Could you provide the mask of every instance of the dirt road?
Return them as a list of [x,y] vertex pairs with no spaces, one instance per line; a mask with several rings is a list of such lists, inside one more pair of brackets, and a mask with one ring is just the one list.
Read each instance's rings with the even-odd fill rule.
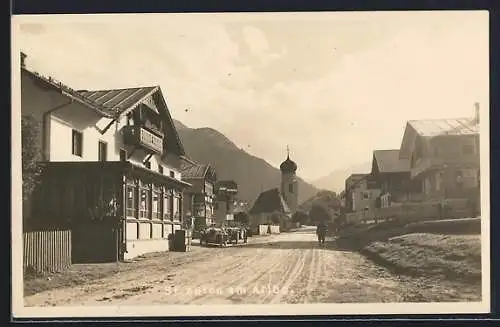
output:
[[376,265],[358,253],[318,247],[313,228],[300,231],[265,237],[250,238],[248,245],[226,248],[203,248],[196,246],[188,253],[166,253],[162,256],[175,255],[174,259],[151,258],[147,264],[80,286],[50,290],[25,297],[25,306],[104,305],[204,304],[271,303],[337,303],[463,301],[477,300],[476,296],[462,285],[430,278],[414,278],[394,275],[385,269]]

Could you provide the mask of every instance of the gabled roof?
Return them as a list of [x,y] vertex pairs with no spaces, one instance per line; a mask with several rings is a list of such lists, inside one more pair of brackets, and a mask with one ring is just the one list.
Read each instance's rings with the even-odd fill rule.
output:
[[284,199],[281,194],[277,187],[269,190],[262,192],[258,197],[249,213],[254,214],[271,213],[276,211],[289,214],[290,210]]
[[21,70],[65,95],[74,100],[95,111],[102,116],[110,118],[115,118],[133,109],[148,97],[157,94],[157,100],[161,102],[165,109],[163,114],[159,113],[169,122],[170,127],[168,127],[173,138],[166,138],[170,146],[177,145],[180,155],[185,155],[185,150],[175,126],[164,97],[159,86],[154,86],[106,90],[83,90],[77,91],[51,77],[47,77],[32,71],[23,66]]
[[22,66],[21,71],[25,73],[39,81],[43,83],[47,86],[57,91],[73,100],[78,102],[83,105],[95,111],[99,114],[103,116],[111,118],[112,116],[107,112],[97,103],[89,99],[82,95],[77,91],[73,89],[61,82],[49,76],[45,76],[37,72],[32,71]]
[[78,91],[79,94],[100,106],[101,110],[112,115],[122,114],[125,111],[135,106],[156,91],[160,87],[156,86],[150,86],[146,87],[142,87],[118,89],[91,91],[84,90]]
[[373,159],[380,173],[390,173],[409,172],[410,164],[409,160],[400,158],[398,149],[393,149],[391,150],[375,150],[373,153]]
[[437,136],[456,135],[454,136],[469,135],[479,135],[479,121],[475,118],[470,117],[468,118],[431,119],[423,120],[411,120],[407,122],[400,148],[400,157],[409,159],[411,148],[413,147],[417,137],[431,138]]
[[182,164],[181,162],[181,171],[182,177],[183,179],[204,178],[208,177],[208,173],[212,170],[209,164],[198,164],[196,163],[192,164],[187,162],[183,162]]
[[441,135],[473,135],[479,133],[479,125],[474,118],[455,118],[451,119],[440,119],[418,120],[413,120],[408,122],[415,130],[418,134],[422,136],[429,137]]

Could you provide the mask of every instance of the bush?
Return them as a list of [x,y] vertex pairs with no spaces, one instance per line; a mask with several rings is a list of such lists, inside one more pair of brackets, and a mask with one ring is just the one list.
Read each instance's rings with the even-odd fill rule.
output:
[[331,219],[328,209],[322,205],[318,204],[313,204],[313,205],[309,214],[310,217],[312,222],[315,223],[315,222],[328,221]]
[[249,213],[243,212],[239,212],[234,215],[234,221],[239,222],[245,225],[248,225],[249,223],[250,218],[248,214]]
[[[23,182],[22,187],[23,208],[27,208],[34,190],[38,183],[41,172],[41,167],[39,162],[41,158],[40,139],[40,125],[33,115],[23,115],[21,119],[21,123],[22,163],[22,178]],[[24,216],[29,215],[29,213],[25,211]]]
[[271,223],[276,225],[280,223],[280,213],[278,212],[273,212],[271,216]]
[[292,222],[295,223],[299,222],[302,226],[303,225],[307,224],[309,217],[307,214],[301,211],[298,211],[294,213],[292,217]]

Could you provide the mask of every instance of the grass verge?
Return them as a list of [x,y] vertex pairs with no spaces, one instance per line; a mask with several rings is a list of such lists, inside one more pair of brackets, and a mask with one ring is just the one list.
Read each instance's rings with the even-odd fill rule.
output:
[[373,242],[362,248],[360,252],[375,262],[392,270],[396,273],[415,276],[431,275],[470,282],[481,282],[481,256],[480,235],[448,235],[424,233],[413,233],[389,238],[388,240]]

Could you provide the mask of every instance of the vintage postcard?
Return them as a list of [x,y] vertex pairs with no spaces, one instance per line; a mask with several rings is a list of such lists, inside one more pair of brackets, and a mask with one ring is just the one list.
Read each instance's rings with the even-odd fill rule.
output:
[[13,201],[12,205],[13,315],[19,317],[192,316],[485,313],[490,312],[489,195],[489,22],[487,11],[432,11],[426,12],[342,12],[13,16],[12,23],[12,83]]

